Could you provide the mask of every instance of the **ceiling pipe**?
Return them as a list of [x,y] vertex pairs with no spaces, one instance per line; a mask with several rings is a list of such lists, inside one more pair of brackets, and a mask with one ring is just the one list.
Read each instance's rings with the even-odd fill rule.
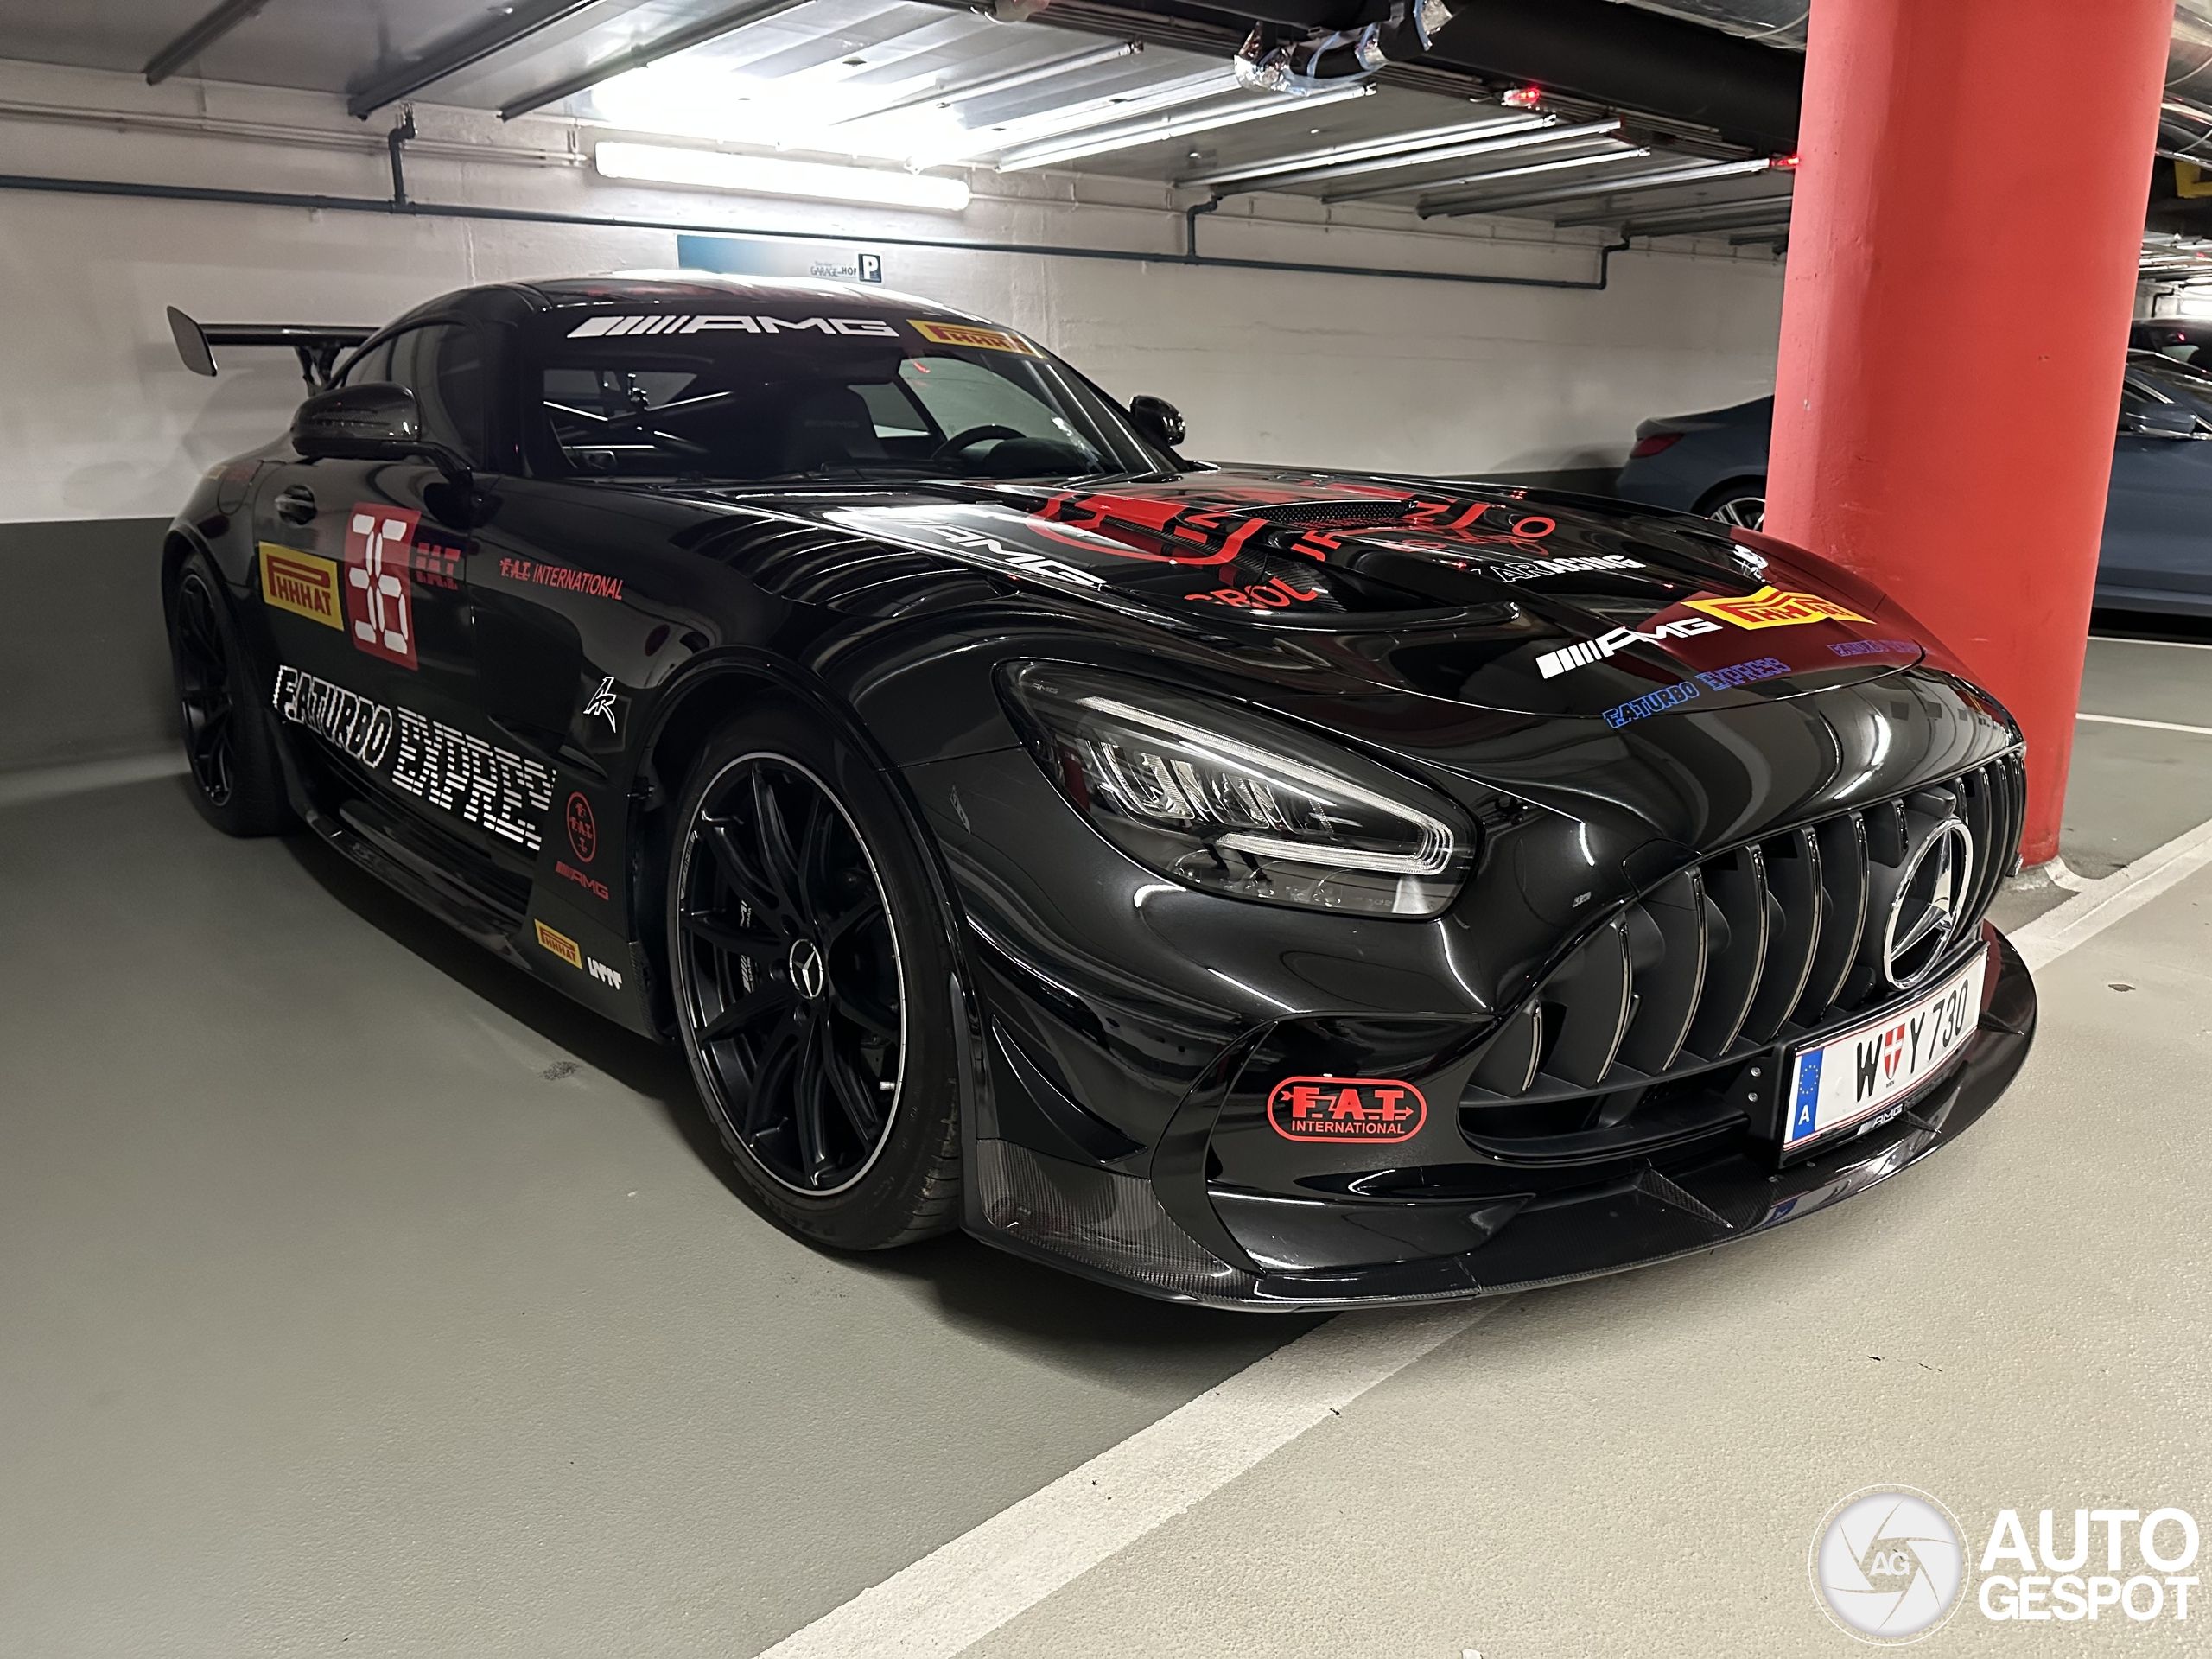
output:
[[748,3],[613,54],[575,74],[541,87],[505,105],[499,111],[499,120],[509,121],[691,48],[706,43],[795,8],[804,0],[752,0]]
[[1170,111],[1135,121],[1084,130],[1023,146],[1003,154],[994,166],[1001,173],[1050,166],[1090,156],[1207,131],[1223,126],[1300,112],[1373,93],[1372,86],[1356,83],[1298,99],[1271,94],[1255,101],[1248,94],[1230,104],[1206,108]]
[[[1650,222],[1687,222],[1713,217],[1726,217],[1749,211],[1763,211],[1777,207],[1786,212],[1794,199],[1789,193],[1761,196],[1737,198],[1658,210],[1646,216]],[[1553,222],[1560,228],[1622,225],[1629,216],[1618,208],[1561,216]]]
[[[1465,143],[1382,153],[1361,159],[1268,175],[1217,187],[1217,195],[1292,188],[1299,186],[1413,168],[1540,146],[1580,142],[1618,130],[1622,123],[1618,118],[1567,128],[1549,125]],[[1400,183],[1325,197],[1325,200],[1351,200],[1364,194],[1382,194],[1419,187]]]
[[1417,206],[1421,219],[1510,213],[1523,208],[1649,189],[1667,188],[1764,171],[1773,164],[1765,157],[1737,162],[1699,163],[1618,179],[1598,181],[1574,188],[1497,197],[1425,198]]
[[226,0],[157,51],[142,71],[148,86],[158,85],[220,38],[261,12],[269,0]]
[[1713,235],[1770,225],[1789,223],[1790,211],[1789,205],[1761,200],[1755,205],[1738,207],[1734,211],[1704,215],[1671,214],[1621,220],[1618,214],[1607,222],[1616,222],[1622,235],[1651,237]]

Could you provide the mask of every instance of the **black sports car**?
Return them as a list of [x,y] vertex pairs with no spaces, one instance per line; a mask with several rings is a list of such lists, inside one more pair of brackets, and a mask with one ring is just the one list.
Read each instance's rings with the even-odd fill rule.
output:
[[[1751,1235],[1866,1187],[1939,1147],[1987,1110],[2025,1058],[2036,1011],[2030,976],[1982,913],[2015,855],[2024,791],[2018,728],[1881,592],[1796,548],[1674,512],[1415,477],[1217,469],[1179,458],[1180,417],[1157,399],[1122,405],[1016,332],[875,289],[670,277],[484,286],[427,304],[360,343],[280,443],[212,471],[169,533],[163,581],[192,766],[207,817],[238,835],[308,826],[365,868],[596,1013],[683,1047],[705,1104],[760,1205],[812,1241],[873,1249],[948,1229],[1153,1294],[1249,1309],[1452,1298],[1624,1268]],[[198,328],[176,318],[188,358],[237,341],[298,344],[313,380],[366,331]]]

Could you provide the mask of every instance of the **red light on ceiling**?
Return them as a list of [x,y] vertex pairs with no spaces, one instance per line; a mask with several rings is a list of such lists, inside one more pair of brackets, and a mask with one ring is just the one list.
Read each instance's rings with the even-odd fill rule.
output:
[[1536,108],[1541,103],[1543,94],[1541,86],[1530,84],[1514,87],[1503,94],[1501,101],[1507,107],[1527,110]]
[[1776,169],[1796,169],[1800,164],[1800,155],[1794,151],[1787,155],[1770,157],[1770,167]]

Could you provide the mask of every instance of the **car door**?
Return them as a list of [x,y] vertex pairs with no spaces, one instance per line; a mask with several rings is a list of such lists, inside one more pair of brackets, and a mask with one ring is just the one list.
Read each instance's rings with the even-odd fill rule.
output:
[[[364,461],[327,458],[282,463],[259,480],[257,519],[264,601],[282,614],[273,623],[283,664],[272,692],[279,717],[308,728],[338,749],[377,802],[512,869],[526,871],[552,787],[550,771],[496,752],[485,740],[465,572],[480,493],[451,480],[429,460]],[[347,368],[346,384],[391,381],[416,392],[425,436],[471,461],[480,455],[485,376],[475,328],[455,321],[410,327],[373,344]]]
[[[2098,571],[2098,601],[2123,606],[2132,601],[2202,602],[2212,598],[2212,428],[2184,385],[2163,385],[2150,370],[2132,366],[2124,385]],[[2196,416],[2194,433],[2176,436],[2145,429],[2146,423],[2180,427],[2183,415]],[[2212,379],[2204,387],[2212,397]]]

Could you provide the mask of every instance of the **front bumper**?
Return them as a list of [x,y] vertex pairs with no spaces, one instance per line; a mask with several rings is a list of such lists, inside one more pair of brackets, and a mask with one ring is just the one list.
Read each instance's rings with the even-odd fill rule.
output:
[[[1983,934],[1996,957],[1977,1031],[1956,1062],[1904,1104],[1901,1114],[1808,1160],[1779,1169],[1770,1143],[1742,1141],[1699,1159],[1656,1160],[1594,1184],[1554,1190],[1517,1203],[1430,1200],[1397,1204],[1236,1195],[1216,1191],[1204,1179],[1205,1159],[1173,1144],[1192,1131],[1185,1111],[1154,1158],[1150,1177],[1078,1164],[1001,1140],[976,1142],[969,1226],[986,1243],[1158,1298],[1253,1311],[1305,1312],[1459,1300],[1525,1289],[1648,1265],[1757,1235],[1862,1192],[1933,1153],[1980,1119],[2010,1085],[2030,1051],[2037,1014],[2036,992],[2024,963],[1993,927]],[[1302,1271],[1270,1269],[1262,1237],[1271,1226],[1287,1236],[1351,1223],[1406,1244],[1395,1259],[1351,1268]]]

